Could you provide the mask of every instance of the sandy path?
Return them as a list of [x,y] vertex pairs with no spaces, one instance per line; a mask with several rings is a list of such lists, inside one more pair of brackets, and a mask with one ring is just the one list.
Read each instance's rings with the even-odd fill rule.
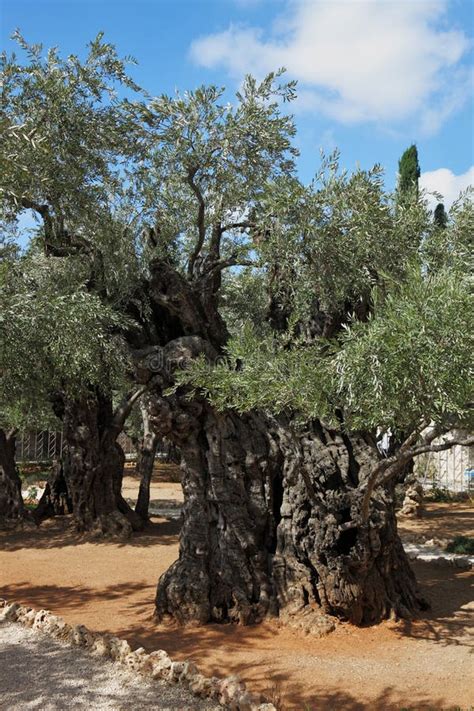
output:
[[468,708],[474,701],[471,680],[474,672],[472,651],[473,642],[468,633],[474,610],[470,571],[418,563],[414,566],[421,583],[423,594],[432,601],[432,613],[417,622],[360,629],[343,624],[328,638],[315,639],[269,624],[246,628],[212,625],[201,628],[172,628],[155,624],[151,619],[157,578],[177,556],[178,523],[155,518],[149,529],[125,544],[86,542],[64,528],[65,521],[56,520],[44,524],[41,529],[0,535],[0,595],[40,608],[46,607],[61,615],[70,623],[84,623],[93,630],[116,633],[148,651],[164,647],[175,659],[193,658],[206,675],[240,673],[252,690],[278,687],[287,708],[297,711],[399,711],[403,708],[423,709]]
[[5,711],[63,711],[67,709],[94,709],[120,711],[143,709],[186,711],[190,710],[215,711],[220,707],[212,703],[198,700],[181,687],[168,685],[162,682],[146,683],[127,671],[110,662],[94,658],[81,650],[61,645],[45,636],[11,623],[0,623],[0,710]]

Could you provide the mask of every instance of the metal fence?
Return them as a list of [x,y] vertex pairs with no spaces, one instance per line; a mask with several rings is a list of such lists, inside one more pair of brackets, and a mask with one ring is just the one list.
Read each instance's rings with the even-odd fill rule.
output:
[[438,452],[432,452],[422,455],[415,460],[415,472],[418,478],[425,488],[437,487],[443,489],[447,489],[453,492],[474,491],[474,447],[466,447],[455,445],[450,449]]
[[[16,459],[18,463],[31,462],[50,462],[61,457],[64,445],[63,431],[28,431],[19,433],[16,442]],[[136,459],[136,450],[132,440],[129,436],[122,432],[118,437],[118,441],[124,452],[126,460],[132,461]],[[156,456],[161,459],[166,459],[172,456],[171,446],[164,442],[160,442],[157,448],[157,452]]]

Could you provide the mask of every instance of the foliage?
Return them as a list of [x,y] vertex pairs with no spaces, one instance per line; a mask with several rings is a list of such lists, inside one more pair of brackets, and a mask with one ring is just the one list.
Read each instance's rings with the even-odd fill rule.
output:
[[221,408],[232,406],[242,412],[256,407],[276,412],[295,411],[306,418],[320,417],[335,420],[337,408],[344,412],[345,425],[351,429],[373,429],[379,427],[410,431],[434,422],[448,429],[456,423],[469,422],[472,416],[470,407],[472,372],[468,356],[472,351],[474,326],[470,293],[456,275],[446,272],[425,278],[413,268],[403,284],[394,284],[385,298],[376,297],[374,312],[366,322],[353,321],[333,343],[318,342],[309,344],[295,342],[289,349],[283,342],[271,337],[264,339],[249,327],[228,344],[229,361],[223,360],[212,367],[202,359],[182,375],[182,382],[192,382],[204,388],[216,406]]
[[12,262],[9,271],[4,272],[0,290],[0,322],[2,337],[0,344],[1,378],[1,423],[25,427],[34,420],[36,425],[52,425],[50,401],[57,389],[75,396],[84,388],[95,385],[106,391],[121,379],[126,360],[124,349],[120,339],[115,333],[124,323],[113,310],[102,303],[98,296],[89,292],[72,278],[68,260],[44,257],[40,254]]
[[338,387],[347,415],[354,427],[381,427],[411,431],[431,422],[448,427],[472,418],[472,411],[469,405],[472,395],[471,385],[473,376],[471,355],[474,345],[473,339],[474,327],[472,299],[466,284],[456,273],[444,271],[425,277],[414,268],[406,281],[394,287],[367,323],[354,323],[342,338],[342,348],[336,359]]
[[474,537],[463,536],[461,535],[456,537],[451,541],[450,541],[446,547],[446,550],[451,553],[454,553],[470,555],[474,555]]
[[418,158],[418,153],[416,145],[412,144],[402,155],[399,162],[399,169],[398,190],[399,196],[402,201],[414,192],[418,193],[418,182],[421,173]]
[[[156,259],[166,263],[200,295],[210,296],[232,335],[224,358],[212,366],[200,359],[182,374],[180,382],[203,388],[217,406],[295,413],[301,418],[319,417],[354,428],[373,429],[379,426],[411,431],[433,421],[444,428],[469,421],[473,313],[470,295],[474,206],[468,192],[454,204],[444,229],[434,222],[417,187],[420,172],[416,146],[411,146],[401,158],[397,194],[386,194],[381,167],[349,173],[340,169],[338,153],[324,157],[313,182],[304,186],[295,175],[294,122],[280,107],[295,96],[294,82],[284,83],[281,70],[259,81],[247,76],[233,104],[225,102],[222,89],[212,86],[173,96],[147,97],[128,76],[113,46],[96,37],[84,62],[30,45],[17,36],[28,61],[22,65],[13,57],[1,57],[4,80],[0,190],[3,197],[0,218],[9,268],[2,267],[2,301],[7,337],[3,346],[5,402],[37,403],[56,387],[78,392],[85,383],[115,389],[127,365],[121,335],[132,327],[129,314],[156,340],[161,324],[154,323],[148,280]],[[32,210],[39,224],[26,256],[19,259],[12,241],[20,214]]]

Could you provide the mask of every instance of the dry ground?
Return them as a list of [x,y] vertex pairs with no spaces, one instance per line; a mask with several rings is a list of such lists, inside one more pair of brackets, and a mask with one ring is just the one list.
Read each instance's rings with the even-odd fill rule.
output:
[[[471,572],[420,563],[414,565],[424,594],[432,603],[432,612],[416,622],[397,624],[385,623],[375,627],[360,629],[341,624],[334,633],[323,639],[314,639],[272,623],[243,628],[229,625],[183,628],[156,625],[152,620],[154,592],[158,576],[177,558],[179,522],[154,518],[148,530],[126,543],[88,542],[67,528],[67,519],[45,522],[40,529],[0,534],[0,595],[40,608],[45,607],[63,616],[68,622],[85,624],[94,630],[113,632],[148,650],[164,647],[175,659],[193,658],[206,674],[240,673],[252,690],[270,688],[282,697],[284,708],[299,711],[400,711],[404,708],[416,709],[469,708],[474,699],[472,689],[473,667],[473,641],[469,634],[470,617],[474,610]],[[408,531],[414,526],[436,527],[436,535],[445,537],[470,531],[474,513],[467,505],[430,505],[426,521],[402,522],[403,531]],[[180,484],[154,481],[151,499],[181,499]],[[132,495],[137,482],[130,476],[125,479],[126,496]]]

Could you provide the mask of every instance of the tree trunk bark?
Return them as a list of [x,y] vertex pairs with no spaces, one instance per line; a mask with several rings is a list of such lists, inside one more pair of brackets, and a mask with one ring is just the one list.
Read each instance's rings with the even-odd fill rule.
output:
[[0,525],[10,525],[23,519],[26,513],[21,492],[21,480],[18,474],[15,458],[16,440],[16,430],[7,431],[0,428]]
[[116,440],[117,433],[113,426],[113,411],[110,399],[96,392],[76,400],[67,400],[64,404],[63,420],[65,443],[64,461],[66,482],[72,501],[74,519],[78,530],[91,532],[97,535],[117,535],[123,537],[129,536],[133,530],[140,530],[143,522],[126,503],[121,494],[124,460],[123,450]]
[[362,506],[369,476],[378,461],[376,446],[366,438],[330,430],[316,420],[303,432],[282,418],[274,420],[256,412],[243,416],[231,411],[217,413],[204,397],[179,386],[172,395],[163,395],[176,385],[175,372],[199,356],[215,361],[229,337],[217,308],[217,291],[195,280],[189,283],[164,262],[151,263],[149,290],[153,303],[155,344],[135,351],[136,379],[149,385],[148,398],[153,431],[178,445],[182,458],[184,505],[179,559],[159,580],[156,599],[157,618],[171,616],[182,622],[237,621],[250,624],[273,612],[294,621],[303,619],[306,629],[320,628],[315,616],[333,616],[359,624],[374,623],[390,615],[412,615],[424,605],[397,533],[392,487],[378,488],[371,497],[368,520],[364,521]]
[[137,454],[136,471],[140,476],[140,483],[138,496],[135,511],[145,523],[149,520],[150,485],[152,476],[157,446],[159,440],[158,436],[150,427],[149,416],[145,404],[141,400],[140,405],[143,427],[143,432],[141,440],[137,443]]
[[411,616],[424,606],[397,532],[393,491],[385,489],[375,492],[368,523],[361,525],[360,512],[365,482],[377,459],[377,450],[360,436],[347,436],[318,424],[303,433],[257,414],[242,416],[230,412],[217,413],[204,401],[185,404],[163,400],[154,400],[151,423],[163,432],[163,422],[178,439],[182,455],[184,502],[184,524],[181,534],[179,559],[159,580],[155,608],[158,620],[170,616],[181,622],[237,621],[246,624],[261,620],[266,614],[279,614],[283,620],[317,634],[328,627],[328,615],[360,625],[375,623],[389,616]]
[[387,617],[409,617],[427,606],[417,590],[415,578],[397,532],[394,486],[376,489],[372,497],[369,520],[363,525],[360,514],[365,484],[378,459],[376,449],[360,435],[345,435],[316,423],[313,428],[304,432],[284,431],[280,440],[285,453],[282,506],[277,535],[278,541],[273,564],[273,573],[280,609],[286,609],[289,614],[297,614],[309,605],[320,608],[323,612],[358,625],[375,623]]
[[[278,452],[272,452],[265,428],[259,418],[216,413],[204,402],[199,405],[193,403],[168,423],[183,435],[183,426],[202,423],[180,440],[183,475],[184,506],[179,559],[160,579],[156,599],[157,618],[172,616],[181,622],[236,621],[246,624],[258,621],[271,611],[276,612],[272,583],[271,561],[276,542],[276,513],[279,507],[278,494],[280,487],[273,479],[281,469],[278,465]],[[154,414],[161,420],[156,408]]]
[[37,524],[48,518],[59,515],[71,514],[73,511],[73,504],[68,490],[64,468],[64,461],[62,460],[54,466],[43,493],[33,514],[33,518]]

